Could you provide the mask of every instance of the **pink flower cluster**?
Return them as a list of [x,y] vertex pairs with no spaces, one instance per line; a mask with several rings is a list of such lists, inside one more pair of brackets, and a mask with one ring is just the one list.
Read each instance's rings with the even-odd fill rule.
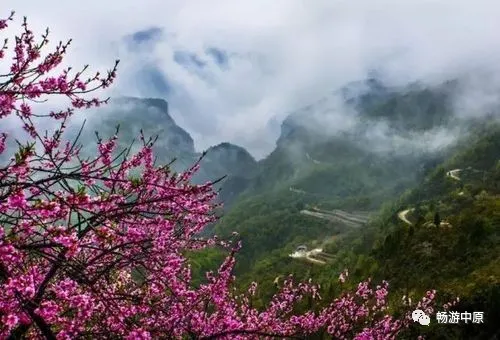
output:
[[[241,245],[215,238],[203,239],[195,237],[209,224],[217,220],[213,214],[215,193],[211,184],[191,185],[191,179],[199,164],[179,175],[171,173],[168,168],[154,165],[153,142],[142,137],[143,148],[134,154],[117,154],[115,137],[99,142],[94,158],[82,159],[79,143],[61,140],[67,119],[76,109],[100,105],[104,101],[82,98],[84,94],[110,85],[115,77],[116,66],[103,77],[99,74],[84,80],[82,71],[71,76],[68,68],[55,76],[50,75],[62,61],[69,43],[60,45],[43,57],[42,49],[48,42],[46,33],[38,43],[24,20],[21,35],[16,37],[9,75],[0,77],[0,119],[13,114],[20,120],[31,139],[7,165],[0,165],[0,338],[45,337],[50,339],[101,338],[151,339],[165,337],[194,337],[210,339],[242,339],[278,336],[306,336],[323,330],[337,338],[380,339],[393,338],[408,325],[408,314],[397,320],[386,314],[388,283],[372,288],[370,282],[361,283],[355,293],[347,293],[330,303],[303,313],[297,313],[297,304],[307,296],[320,303],[320,287],[310,283],[295,283],[290,276],[263,311],[251,306],[258,285],[254,283],[244,295],[233,292],[235,255]],[[215,245],[227,247],[229,254],[216,273],[207,273],[207,282],[196,288],[191,282],[191,271],[185,253]],[[33,118],[32,101],[59,95],[67,97],[72,105],[69,109],[42,116],[60,122],[59,128],[50,136],[42,136]],[[435,292],[430,292],[418,306],[431,312]],[[5,151],[7,135],[0,131],[0,154]],[[12,20],[12,16],[6,20],[0,20],[0,31]],[[6,58],[6,44],[0,51],[0,58]],[[343,283],[347,278],[346,272],[339,277]]]

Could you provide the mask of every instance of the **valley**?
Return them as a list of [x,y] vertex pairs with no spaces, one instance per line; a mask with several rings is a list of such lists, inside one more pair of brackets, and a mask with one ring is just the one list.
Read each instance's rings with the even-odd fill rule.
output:
[[[349,268],[353,281],[364,277],[387,278],[397,294],[415,295],[434,287],[447,296],[457,294],[463,297],[463,308],[485,309],[494,316],[498,308],[480,300],[487,294],[498,294],[500,278],[500,215],[500,144],[500,126],[495,122],[459,122],[470,129],[468,133],[454,144],[435,149],[409,144],[403,147],[393,140],[411,140],[420,134],[446,125],[453,112],[447,105],[449,93],[446,87],[433,89],[390,90],[378,85],[348,102],[359,112],[358,126],[347,132],[319,133],[309,116],[315,108],[290,114],[282,124],[282,131],[275,148],[267,157],[256,161],[244,148],[228,143],[223,143],[207,149],[194,180],[200,183],[226,176],[217,186],[224,208],[219,211],[221,218],[200,236],[215,234],[222,239],[231,238],[235,231],[242,242],[235,271],[239,278],[236,285],[243,289],[256,279],[262,288],[254,303],[263,305],[273,291],[276,278],[292,274],[299,279],[312,278],[323,286],[326,298],[335,295],[334,281],[345,268]],[[192,139],[169,117],[166,103],[147,99],[135,101],[136,107],[124,116],[110,115],[106,127],[128,119],[134,111],[153,106],[155,114],[147,119],[143,118],[152,110],[146,110],[142,118],[122,132],[129,137],[152,122],[164,119],[157,145],[158,162],[167,162],[177,159],[172,165],[173,171],[183,171],[203,154],[194,150]],[[209,270],[222,258],[224,251],[215,248],[191,255],[195,278],[194,282],[201,283],[205,280],[197,275]],[[370,140],[370,130],[380,121],[388,122],[392,132],[381,140]],[[441,328],[432,328],[429,334],[439,334]],[[413,113],[410,122],[401,112]],[[437,111],[444,114],[439,119],[435,117]],[[296,251],[302,244],[306,250]],[[166,133],[171,137],[161,138]]]
[[500,6],[492,3],[422,2],[283,1],[265,2],[148,1],[139,3],[58,2],[56,7],[34,1],[10,2],[0,20],[2,70],[0,77],[0,339],[253,340],[289,339],[312,340],[500,340],[500,75],[498,40]]

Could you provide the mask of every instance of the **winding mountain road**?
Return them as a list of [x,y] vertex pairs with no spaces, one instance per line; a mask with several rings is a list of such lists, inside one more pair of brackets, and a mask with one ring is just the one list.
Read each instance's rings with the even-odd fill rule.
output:
[[398,218],[405,223],[409,225],[412,225],[412,222],[408,220],[407,215],[411,212],[415,210],[412,208],[401,211],[401,212],[398,213]]
[[449,177],[455,180],[459,181],[462,179],[457,175],[463,170],[461,169],[454,169],[449,171],[445,174]]
[[[323,210],[316,207],[311,208],[313,209],[305,209],[300,211],[300,213],[306,215],[318,218],[325,220],[337,222],[341,222],[353,227],[359,227],[367,223],[372,213],[364,211],[349,212],[338,209],[330,210]],[[307,192],[301,189],[294,188],[293,186],[289,186],[289,191],[300,194],[315,195],[315,194]]]
[[324,210],[314,207],[310,210],[306,209],[300,211],[300,213],[306,215],[330,221],[335,222],[339,222],[343,223],[352,227],[359,227],[365,225],[369,220],[370,212],[364,212],[352,213],[337,209],[331,210]]
[[[352,227],[359,227],[368,223],[371,213],[369,212],[358,211],[354,212],[347,212],[339,209],[329,210],[324,210],[314,207],[311,209],[305,209],[300,211],[300,213],[306,215],[329,221],[340,222]],[[415,210],[413,208],[409,208],[399,212],[397,215],[399,219],[408,225],[414,224],[408,219],[407,215]],[[458,181],[462,181],[458,174],[464,169],[454,169],[447,172],[446,176]],[[292,192],[303,194],[310,194],[303,190],[291,187],[288,189]],[[314,161],[307,152],[306,157],[311,160]]]
[[[306,215],[325,220],[343,223],[352,227],[358,227],[362,226],[368,222],[371,215],[370,212],[363,211],[347,212],[339,209],[327,210],[323,210],[313,206],[311,209],[305,209],[300,211],[300,213]],[[323,265],[326,264],[328,260],[332,258],[332,255],[323,252],[321,248],[317,248],[310,251],[296,251],[288,256],[293,257],[291,258],[303,259],[311,263]],[[397,215],[400,220],[410,226],[414,224],[408,219],[408,214],[414,211],[414,208],[407,208],[407,209],[400,211]],[[462,181],[458,175],[463,169],[454,169],[447,172],[446,176],[458,181]],[[296,193],[304,194],[308,194],[306,191],[290,187],[289,190]],[[450,223],[442,221],[440,226],[444,226],[451,227]],[[308,154],[306,154],[307,158],[313,161]]]
[[[410,208],[401,211],[397,214],[398,218],[406,224],[410,225],[410,226],[414,224],[412,222],[408,220],[407,215],[415,210],[414,208]],[[463,169],[457,169],[459,168],[448,171],[446,174],[446,176],[458,181],[462,181],[458,174],[463,171]],[[441,222],[442,225],[451,226],[448,222]],[[481,172],[481,171],[468,168],[470,170],[477,172]],[[463,191],[458,194],[463,196],[464,192]]]
[[307,194],[307,192],[303,190],[299,189],[297,189],[291,186],[290,188],[289,186],[289,190],[292,192],[302,194]]
[[333,259],[333,255],[326,253],[323,252],[322,248],[316,248],[309,251],[305,250],[296,251],[291,254],[288,256],[297,259],[303,259],[309,262],[314,264],[318,264],[322,265],[326,264],[328,260]]

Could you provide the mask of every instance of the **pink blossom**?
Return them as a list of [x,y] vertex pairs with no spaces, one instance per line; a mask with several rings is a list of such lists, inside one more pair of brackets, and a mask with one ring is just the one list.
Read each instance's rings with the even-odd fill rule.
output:
[[[8,338],[21,322],[27,326],[20,337],[35,338],[45,335],[59,339],[112,337],[130,339],[205,337],[224,339],[252,339],[258,334],[274,334],[282,337],[299,336],[307,337],[322,331],[342,340],[361,328],[355,339],[391,339],[410,324],[409,313],[396,320],[386,312],[390,284],[384,281],[375,287],[370,280],[360,283],[354,291],[344,293],[332,301],[321,301],[321,287],[311,282],[296,282],[290,275],[264,308],[257,309],[252,302],[259,288],[255,281],[241,294],[234,290],[236,255],[242,246],[241,241],[234,242],[214,237],[202,239],[197,236],[214,221],[217,195],[212,183],[192,185],[192,179],[199,167],[199,162],[177,176],[168,169],[154,165],[153,145],[141,134],[142,149],[124,159],[112,159],[118,147],[117,136],[99,142],[93,157],[83,160],[79,153],[81,146],[63,138],[68,118],[81,109],[97,107],[107,101],[82,97],[82,92],[108,87],[116,78],[116,66],[102,77],[99,73],[83,77],[82,72],[71,73],[69,67],[57,73],[56,69],[63,61],[69,43],[62,43],[46,55],[39,46],[45,46],[48,38],[44,35],[38,42],[25,21],[13,47],[15,57],[10,66],[11,72],[0,88],[0,120],[11,114],[20,121],[33,147],[24,149],[5,167],[0,168],[2,191],[6,198],[0,201],[0,261],[4,278],[0,281],[0,338]],[[195,288],[187,253],[214,246],[224,249],[229,253],[217,270],[206,274],[207,281]],[[43,129],[34,123],[30,99],[44,100],[59,94],[69,100],[68,108],[47,113],[43,118],[57,124],[56,131],[45,136]],[[416,305],[427,313],[434,313],[435,291],[431,291]],[[293,309],[307,297],[319,307],[301,314]],[[0,134],[0,153],[5,152],[6,134]],[[345,283],[349,275],[347,269],[338,276],[341,283]],[[7,26],[7,20],[0,20],[0,31]],[[32,320],[36,314],[46,326]]]
[[8,328],[11,329],[19,323],[19,318],[18,316],[13,314],[10,314],[6,316],[3,321]]
[[20,190],[18,190],[10,195],[7,200],[7,202],[11,208],[17,209],[21,209],[26,207],[27,203],[24,193]]

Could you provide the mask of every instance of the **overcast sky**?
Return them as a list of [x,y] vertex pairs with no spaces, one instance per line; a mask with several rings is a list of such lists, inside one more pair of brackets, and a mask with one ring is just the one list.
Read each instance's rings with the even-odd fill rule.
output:
[[110,1],[2,0],[3,11],[16,10],[19,17],[26,15],[35,29],[51,28],[54,40],[73,37],[74,41],[68,60],[75,66],[89,64],[95,68],[106,69],[117,57],[122,61],[118,81],[113,90],[119,94],[139,96],[156,96],[168,99],[174,119],[194,137],[198,150],[223,141],[228,141],[247,147],[258,159],[272,150],[275,144],[281,121],[289,112],[314,102],[345,83],[364,78],[369,70],[376,69],[398,85],[418,79],[432,84],[478,68],[494,74],[500,59],[500,2],[493,0],[396,0],[392,1],[362,0],[335,1],[331,0],[174,0]]

